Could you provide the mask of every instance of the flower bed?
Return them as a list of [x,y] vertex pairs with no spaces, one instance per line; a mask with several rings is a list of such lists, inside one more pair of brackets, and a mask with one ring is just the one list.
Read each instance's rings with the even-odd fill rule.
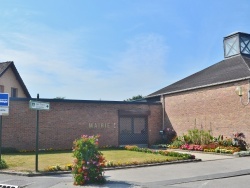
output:
[[167,147],[174,149],[181,148],[179,149],[209,152],[223,153],[232,154],[241,150],[245,150],[247,149],[247,145],[244,139],[245,139],[245,135],[243,133],[239,133],[233,134],[233,138],[224,137],[223,135],[219,135],[218,137],[212,137],[211,135],[211,131],[206,131],[202,129],[201,129],[193,128],[195,129],[190,129],[187,134],[183,134],[183,136],[179,136]]
[[240,150],[240,148],[239,147],[229,146],[218,146],[217,144],[203,145],[186,144],[183,145],[179,148],[185,150],[200,151],[209,152],[222,153],[233,154],[235,152],[239,152]]

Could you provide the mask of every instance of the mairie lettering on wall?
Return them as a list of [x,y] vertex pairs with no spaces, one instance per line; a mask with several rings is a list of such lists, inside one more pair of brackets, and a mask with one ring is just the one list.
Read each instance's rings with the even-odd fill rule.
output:
[[115,129],[116,125],[116,123],[89,123],[89,129],[96,129],[101,128],[99,129],[111,128],[112,124],[113,125]]

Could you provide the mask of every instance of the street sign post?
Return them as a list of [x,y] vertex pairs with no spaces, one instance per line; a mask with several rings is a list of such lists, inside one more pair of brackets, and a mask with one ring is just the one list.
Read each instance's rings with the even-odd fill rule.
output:
[[48,102],[36,101],[30,100],[29,103],[29,108],[35,110],[50,110],[50,103]]
[[4,106],[8,107],[9,105],[9,94],[7,93],[0,93],[0,106]]
[[2,159],[1,158],[2,150],[1,152],[2,148],[2,116],[5,115],[9,115],[9,94],[7,93],[0,93],[0,163]]
[[38,161],[39,145],[39,111],[42,110],[50,110],[50,103],[48,102],[38,101],[39,99],[39,94],[37,94],[37,98],[36,102],[35,100],[30,100],[29,103],[29,108],[35,110],[36,110],[36,145],[35,154],[36,152],[35,161],[35,169],[37,173],[38,171]]
[[9,115],[9,94],[7,93],[0,93],[0,115]]
[[0,113],[1,117],[3,115],[9,115],[9,107],[1,106],[0,107]]

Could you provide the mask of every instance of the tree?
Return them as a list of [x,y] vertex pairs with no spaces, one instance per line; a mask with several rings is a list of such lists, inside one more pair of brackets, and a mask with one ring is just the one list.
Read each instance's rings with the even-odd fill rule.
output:
[[59,96],[55,98],[53,99],[65,99],[65,97],[61,97]]
[[143,96],[142,95],[138,95],[136,96],[132,96],[134,97],[124,100],[125,101],[132,101],[140,99],[143,99]]

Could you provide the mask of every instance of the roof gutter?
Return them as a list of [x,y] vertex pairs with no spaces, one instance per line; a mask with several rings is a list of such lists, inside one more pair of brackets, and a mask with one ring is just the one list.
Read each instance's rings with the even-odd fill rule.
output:
[[231,81],[217,82],[218,83],[204,85],[190,88],[180,90],[168,92],[155,95],[147,96],[144,98],[149,98],[158,96],[162,96],[165,95],[178,93],[192,90],[204,88],[214,86],[223,84],[230,83],[238,81],[242,81],[245,80],[250,79],[250,76],[249,76],[247,77],[246,77],[238,79],[230,80]]

